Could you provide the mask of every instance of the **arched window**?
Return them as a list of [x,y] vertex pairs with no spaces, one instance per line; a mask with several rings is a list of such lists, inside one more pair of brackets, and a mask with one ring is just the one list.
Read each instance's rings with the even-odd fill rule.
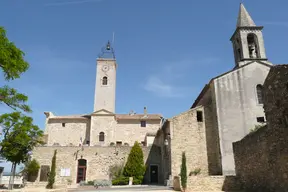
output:
[[107,85],[108,83],[108,79],[105,75],[102,80],[102,85]]
[[263,86],[259,84],[256,86],[257,94],[258,104],[263,104]]
[[99,137],[99,141],[101,142],[105,141],[105,136],[104,132],[100,132]]
[[252,33],[251,33],[247,35],[247,40],[249,53],[249,57],[252,58],[260,58],[259,52],[260,54],[259,49],[258,40],[256,35]]

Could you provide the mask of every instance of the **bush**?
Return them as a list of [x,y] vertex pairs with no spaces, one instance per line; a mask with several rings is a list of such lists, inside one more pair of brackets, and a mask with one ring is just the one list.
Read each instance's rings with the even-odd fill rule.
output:
[[185,191],[187,187],[187,173],[186,160],[186,156],[184,151],[182,154],[182,159],[181,170],[180,174],[181,178],[181,185],[184,190]]
[[195,168],[193,172],[192,170],[189,174],[189,176],[196,175],[200,174],[201,170],[200,168],[196,168],[196,170]]
[[95,185],[93,186],[98,188],[99,187],[108,187],[112,185],[112,184],[110,180],[104,180],[106,179],[102,180],[94,180],[93,184]]
[[128,185],[129,183],[129,177],[126,177],[122,176],[113,180],[112,181],[112,185]]
[[28,179],[28,181],[34,182],[36,179],[37,178],[40,167],[40,165],[36,159],[32,159],[34,160],[27,162],[27,163],[23,171],[23,173],[25,173],[27,175]]
[[143,176],[139,176],[138,178],[133,178],[133,185],[141,185],[143,181],[144,176],[143,178]]
[[51,170],[49,174],[48,181],[48,183],[46,187],[48,189],[53,189],[53,186],[55,182],[56,170],[56,160],[57,150],[55,150],[54,153],[52,160]]
[[123,170],[123,164],[116,164],[114,165],[109,167],[109,175],[110,179],[113,179],[111,180],[118,178],[122,176]]
[[94,185],[94,181],[89,181],[85,184],[88,185],[92,185],[93,186]]
[[128,159],[123,171],[123,175],[126,177],[132,177],[137,180],[142,178],[142,181],[145,173],[145,170],[146,168],[144,164],[144,158],[142,149],[137,141],[134,145],[132,148],[128,157]]

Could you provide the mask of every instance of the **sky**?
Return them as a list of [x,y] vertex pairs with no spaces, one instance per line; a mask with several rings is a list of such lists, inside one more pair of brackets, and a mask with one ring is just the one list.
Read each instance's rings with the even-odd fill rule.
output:
[[[208,0],[43,0],[0,0],[0,25],[5,27],[9,39],[25,52],[25,58],[30,64],[30,69],[17,80],[6,82],[0,77],[0,86],[7,84],[28,95],[34,121],[41,129],[45,129],[45,118],[44,111],[50,111],[57,115],[88,114],[93,112],[97,55],[108,40],[112,40],[112,34],[115,33],[114,46],[117,62],[116,113],[128,113],[131,109],[141,114],[145,105],[149,113],[160,113],[167,119],[189,109],[204,86],[212,78],[233,68],[234,64],[232,45],[230,39],[235,30],[240,1],[243,3],[257,25],[264,26],[264,40],[268,59],[275,64],[283,64],[288,62],[287,48],[288,40],[288,23],[287,0],[272,1],[268,0],[224,0],[218,1]],[[0,114],[12,111],[7,107],[0,104]]]

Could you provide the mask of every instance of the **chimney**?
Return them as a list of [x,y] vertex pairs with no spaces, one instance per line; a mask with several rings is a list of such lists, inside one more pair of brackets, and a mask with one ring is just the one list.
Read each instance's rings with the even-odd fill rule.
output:
[[147,115],[147,109],[148,108],[144,107],[144,115]]

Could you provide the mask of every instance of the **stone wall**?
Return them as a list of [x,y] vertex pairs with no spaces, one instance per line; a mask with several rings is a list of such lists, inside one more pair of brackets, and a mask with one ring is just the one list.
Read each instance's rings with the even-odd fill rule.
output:
[[261,128],[257,131],[248,135],[240,141],[233,143],[234,153],[235,159],[236,173],[242,183],[244,188],[248,191],[286,191],[288,188],[288,168],[287,164],[288,160],[288,128],[281,128],[273,129],[266,126]]
[[198,106],[203,106],[205,115],[204,114],[205,122],[205,128],[207,149],[208,165],[208,169],[209,175],[222,175],[221,154],[220,150],[219,133],[217,119],[215,93],[214,84],[212,83],[208,85],[207,86],[207,90],[201,99],[198,103]]
[[[77,169],[79,159],[83,159],[87,160],[86,181],[98,179],[109,179],[109,167],[116,164],[120,164],[125,163],[127,159],[131,149],[131,147],[96,147],[98,146],[89,147],[85,146],[82,151],[80,147],[38,147],[33,151],[33,155],[32,157],[39,161],[40,165],[47,165],[51,166],[51,162],[53,155],[55,149],[57,149],[56,172],[56,182],[61,184],[66,183],[68,179],[71,179],[73,183],[76,183]],[[161,164],[161,150],[156,145],[151,147],[143,147],[144,159],[145,163],[148,167],[147,172],[145,175],[145,182],[149,182],[150,178],[149,169],[149,164],[158,165],[159,169],[158,179],[159,177],[159,183],[163,183],[163,180]],[[61,177],[60,174],[61,168],[70,169],[71,176],[67,177]],[[40,172],[37,181],[39,182]]]
[[206,147],[205,124],[204,122],[197,122],[197,111],[203,111],[203,107],[196,107],[198,108],[191,109],[174,117],[170,119],[167,126],[169,126],[171,139],[170,141],[171,151],[171,171],[172,177],[177,176],[180,172],[181,160],[182,156],[182,152],[186,151],[187,167],[188,174],[198,168],[200,168],[202,174],[208,174],[207,150]]
[[[120,120],[116,121],[114,115],[103,115],[99,116],[91,116],[91,118],[73,119],[65,119],[49,118],[46,125],[45,132],[47,135],[48,141],[47,145],[50,146],[58,142],[60,146],[78,146],[81,142],[80,137],[85,145],[87,140],[92,145],[109,146],[112,141],[115,145],[117,141],[122,143],[122,145],[127,144],[132,147],[135,141],[137,141],[140,143],[145,141],[145,137],[147,133],[156,133],[159,129],[161,120],[146,120],[146,127],[141,127],[140,120]],[[99,142],[99,136],[100,132],[105,132],[105,138],[104,142]],[[63,128],[63,123],[65,124]]]
[[89,140],[90,124],[90,119],[86,119],[82,118],[84,119],[49,119],[49,120],[46,125],[46,132],[48,135],[48,141],[46,145],[51,146],[56,143],[60,144],[62,146],[70,146],[68,145],[78,146],[80,142],[80,137],[82,137],[84,143],[86,143],[86,140]]

